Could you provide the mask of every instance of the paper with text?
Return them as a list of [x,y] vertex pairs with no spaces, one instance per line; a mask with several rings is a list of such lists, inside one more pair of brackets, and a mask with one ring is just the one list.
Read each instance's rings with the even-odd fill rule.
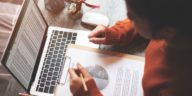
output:
[[[71,58],[71,60],[69,65],[75,66],[77,62],[80,62],[88,71],[93,77],[96,82],[97,86],[100,90],[104,96],[143,96],[142,86],[141,84],[144,68],[144,61],[143,57],[140,57],[129,55],[118,53],[114,53],[91,48],[84,47],[75,45],[71,45],[67,52],[67,56]],[[66,72],[69,70],[63,70],[63,75],[61,76],[61,80],[55,92],[55,96],[72,96],[72,93],[71,95],[70,90],[69,73],[66,77]],[[90,90],[92,89],[87,89]]]

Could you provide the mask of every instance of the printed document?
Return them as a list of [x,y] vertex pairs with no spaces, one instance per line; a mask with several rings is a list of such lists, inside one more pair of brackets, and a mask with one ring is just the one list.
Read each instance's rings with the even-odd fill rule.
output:
[[125,54],[114,52],[112,52],[91,48],[75,45],[70,45],[67,52],[66,62],[65,63],[64,70],[62,73],[61,79],[57,88],[55,92],[56,92],[56,96],[72,96],[71,92],[70,91],[70,84],[69,79],[68,68],[73,67],[75,67],[77,63],[78,62],[87,69],[90,74],[94,79],[96,82],[97,86],[104,96],[143,96],[142,83],[141,83],[143,75],[144,67],[144,59],[145,58],[132,55]]

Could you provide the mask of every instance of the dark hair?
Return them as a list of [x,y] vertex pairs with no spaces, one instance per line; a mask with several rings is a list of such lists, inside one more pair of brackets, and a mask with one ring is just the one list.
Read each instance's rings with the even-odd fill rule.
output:
[[171,27],[175,28],[178,32],[175,34],[182,35],[187,35],[192,34],[188,32],[192,32],[192,14],[191,16],[192,10],[192,5],[190,2],[190,0],[126,0],[127,5],[136,15],[149,21],[150,24],[152,28],[152,30],[158,30],[164,27]]

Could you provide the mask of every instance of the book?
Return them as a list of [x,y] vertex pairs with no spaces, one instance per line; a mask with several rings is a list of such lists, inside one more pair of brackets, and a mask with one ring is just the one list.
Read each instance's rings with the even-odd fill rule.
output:
[[97,86],[104,96],[143,96],[142,84],[142,80],[144,68],[144,58],[138,56],[126,54],[115,52],[103,50],[76,45],[70,45],[67,51],[66,55],[66,59],[64,69],[61,76],[61,80],[60,80],[55,92],[57,96],[72,96],[71,92],[70,91],[70,84],[69,79],[68,68],[74,67],[78,61],[84,67],[85,67],[90,74],[94,79],[96,83]]

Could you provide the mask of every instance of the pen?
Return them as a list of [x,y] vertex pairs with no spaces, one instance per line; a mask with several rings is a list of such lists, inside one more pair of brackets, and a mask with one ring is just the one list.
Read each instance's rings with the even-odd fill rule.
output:
[[19,93],[19,96],[33,96],[26,93]]
[[82,73],[80,73],[80,77],[85,91],[88,91],[88,88],[87,87],[84,79]]

